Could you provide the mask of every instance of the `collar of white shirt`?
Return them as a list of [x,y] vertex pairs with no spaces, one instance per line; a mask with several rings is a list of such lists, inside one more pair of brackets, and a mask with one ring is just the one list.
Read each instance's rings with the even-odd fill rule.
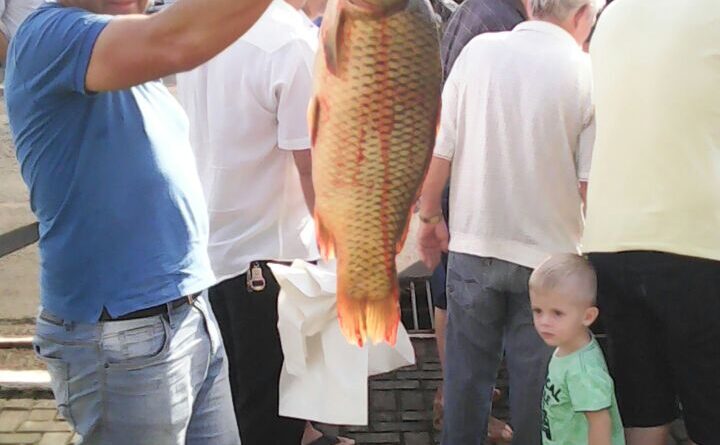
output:
[[578,47],[577,43],[570,33],[557,25],[546,21],[538,20],[530,20],[518,24],[513,30],[513,32],[538,32],[543,34],[555,36],[562,40],[572,44],[573,46]]

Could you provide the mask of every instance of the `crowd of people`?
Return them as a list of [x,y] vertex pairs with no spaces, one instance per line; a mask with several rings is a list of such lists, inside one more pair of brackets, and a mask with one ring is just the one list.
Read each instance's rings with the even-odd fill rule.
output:
[[[442,445],[484,444],[487,439],[521,445],[666,445],[671,423],[681,415],[694,444],[720,445],[720,230],[720,4],[715,0],[616,0],[606,8],[604,0],[465,0],[444,28],[441,53],[445,78],[438,136],[419,202],[418,248],[425,264],[436,271],[438,342],[445,384],[437,402],[443,408]],[[5,97],[17,155],[40,227],[41,301],[33,347],[48,368],[58,408],[86,444],[349,445],[353,440],[323,434],[308,421],[278,416],[278,379],[284,361],[277,327],[279,287],[267,263],[318,259],[313,223],[312,154],[306,112],[312,93],[313,61],[319,42],[317,24],[327,0],[177,0],[158,14],[147,15],[148,0],[66,0],[22,5],[26,13],[16,13],[5,0],[1,32],[8,41]],[[509,373],[510,425],[489,417],[498,369],[503,358]],[[608,333],[607,361],[590,328],[600,316]],[[177,73],[178,103],[158,78]]]

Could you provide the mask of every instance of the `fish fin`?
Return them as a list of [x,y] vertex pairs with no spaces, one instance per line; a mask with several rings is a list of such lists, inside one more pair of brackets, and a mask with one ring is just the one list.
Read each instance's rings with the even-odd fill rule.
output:
[[308,110],[308,118],[309,128],[311,140],[311,145],[313,148],[316,146],[317,136],[319,126],[320,118],[319,114],[320,112],[320,107],[318,98],[315,95],[311,100]]
[[326,261],[336,258],[335,242],[334,238],[323,221],[317,209],[314,211],[314,215],[316,234],[316,238],[320,252],[322,258]]
[[392,280],[391,291],[382,298],[372,298],[377,296],[351,294],[347,280],[352,278],[347,277],[340,262],[338,268],[337,301],[338,316],[342,333],[348,341],[362,347],[369,339],[374,345],[384,341],[391,345],[396,345],[398,326],[400,321],[399,290],[395,268],[387,279]]
[[375,345],[383,341],[394,347],[397,339],[398,326],[400,321],[399,287],[395,270],[393,270],[392,275],[389,279],[393,280],[390,294],[381,299],[368,300],[366,304],[365,313],[365,319],[367,336]]
[[323,52],[327,69],[332,75],[337,75],[340,57],[340,47],[344,23],[344,18],[345,0],[339,0],[337,3],[331,2],[325,14],[321,31],[323,46]]
[[375,18],[379,18],[388,17],[406,9],[410,0],[397,0],[393,2],[372,2],[365,0],[345,0],[352,9]]
[[368,336],[365,315],[365,310],[368,300],[352,298],[347,293],[340,284],[340,279],[338,276],[337,307],[339,324],[344,337],[351,343],[361,347],[365,345]]

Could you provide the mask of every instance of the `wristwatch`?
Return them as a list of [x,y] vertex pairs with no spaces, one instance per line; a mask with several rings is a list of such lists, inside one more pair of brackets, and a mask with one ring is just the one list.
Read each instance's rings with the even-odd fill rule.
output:
[[420,221],[425,224],[434,225],[440,223],[444,218],[442,213],[440,213],[430,217],[425,217],[421,215],[419,215],[419,217]]

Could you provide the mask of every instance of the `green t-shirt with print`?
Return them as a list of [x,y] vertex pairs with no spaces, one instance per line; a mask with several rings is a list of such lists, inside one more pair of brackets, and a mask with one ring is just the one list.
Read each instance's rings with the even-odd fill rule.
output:
[[574,353],[561,357],[553,354],[548,370],[548,375],[544,391],[542,404],[543,424],[543,445],[583,445],[588,443],[588,423],[584,413],[609,409],[612,422],[612,445],[625,445],[623,429],[614,393],[613,381],[608,372],[603,353],[594,337],[589,344]]

